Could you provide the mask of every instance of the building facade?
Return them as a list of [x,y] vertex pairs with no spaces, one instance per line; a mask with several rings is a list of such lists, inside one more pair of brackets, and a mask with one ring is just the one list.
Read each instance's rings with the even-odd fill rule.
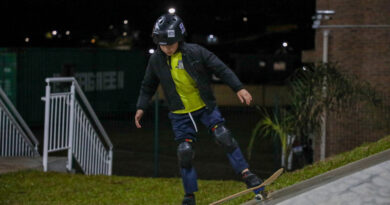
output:
[[[390,61],[390,1],[386,0],[317,0],[316,5],[317,13],[314,25],[316,25],[315,46],[314,50],[306,51],[302,52],[302,61],[308,63],[321,62],[325,61],[330,62],[337,63],[339,69],[343,72],[355,74],[361,79],[369,82],[377,91],[383,95],[384,102],[383,109],[387,111],[390,104]],[[363,109],[358,109],[346,111],[343,113],[327,113],[326,123],[325,158],[351,149],[365,142],[375,141],[389,133],[389,126],[388,122],[384,122],[382,117],[388,118],[389,113],[383,112],[379,116],[371,110]],[[314,160],[320,160],[321,141],[321,137],[315,137],[314,142]]]

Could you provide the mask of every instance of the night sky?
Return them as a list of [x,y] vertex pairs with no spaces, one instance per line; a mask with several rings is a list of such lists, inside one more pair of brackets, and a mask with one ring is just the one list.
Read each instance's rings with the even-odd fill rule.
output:
[[[158,1],[154,0],[134,1],[110,0],[112,1],[55,0],[17,1],[4,0],[0,2],[2,10],[0,15],[1,22],[0,47],[84,47],[93,46],[90,39],[94,37],[102,41],[113,41],[125,32],[129,36],[134,37],[134,45],[145,49],[154,46],[150,37],[154,22],[159,16],[167,12],[168,8],[172,7],[176,8],[176,14],[182,18],[189,34],[187,41],[199,43],[213,48],[223,50],[227,49],[239,52],[272,52],[279,47],[284,40],[296,51],[312,48],[313,44],[314,31],[311,27],[315,6],[315,0],[261,0],[251,1],[247,0],[235,1],[207,1],[203,0],[191,1]],[[210,33],[218,37],[218,44],[208,45],[206,39]],[[58,32],[57,36],[48,39],[46,35],[54,30]],[[126,19],[127,25],[123,24]],[[66,35],[67,30],[70,34]]]

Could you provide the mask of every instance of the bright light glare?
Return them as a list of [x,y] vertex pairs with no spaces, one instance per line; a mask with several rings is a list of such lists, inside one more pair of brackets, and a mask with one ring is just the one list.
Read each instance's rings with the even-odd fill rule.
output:
[[154,49],[149,49],[149,54],[152,54],[156,51]]
[[174,14],[176,12],[175,8],[169,8],[168,12],[171,14]]
[[282,45],[283,47],[287,47],[288,45],[288,43],[287,42],[283,42]]
[[248,18],[247,17],[243,17],[243,21],[246,22],[248,21]]
[[52,33],[53,36],[55,36],[59,33],[58,32],[57,30],[53,30]]
[[218,43],[218,37],[212,34],[209,34],[207,37],[207,43],[211,44],[215,44]]
[[121,35],[126,36],[128,35],[127,32],[122,32],[124,33]]
[[70,35],[70,31],[68,30],[64,33],[68,36]]
[[126,18],[124,21],[125,26],[126,25],[128,24],[128,20]]
[[31,40],[27,37],[25,39],[26,44],[27,43]]

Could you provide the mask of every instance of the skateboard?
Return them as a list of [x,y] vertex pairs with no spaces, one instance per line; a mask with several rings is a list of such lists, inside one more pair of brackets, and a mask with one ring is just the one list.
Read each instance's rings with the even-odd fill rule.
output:
[[[258,186],[247,189],[224,198],[214,202],[209,205],[214,205],[222,203],[230,200],[248,193],[252,192],[252,191],[263,187],[269,185],[277,179],[283,172],[283,168],[281,168],[278,170],[261,184]],[[262,200],[266,199],[260,194],[258,194],[254,197],[258,200]]]

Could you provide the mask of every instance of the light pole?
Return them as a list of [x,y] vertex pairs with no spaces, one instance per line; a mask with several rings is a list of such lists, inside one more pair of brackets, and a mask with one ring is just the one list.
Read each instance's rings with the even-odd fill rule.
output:
[[[321,138],[320,145],[320,159],[321,161],[325,159],[326,155],[326,138],[327,134],[326,131],[327,115],[327,111],[325,107],[324,109],[321,116],[321,135],[320,140]],[[316,15],[314,19],[313,28],[317,29],[321,27],[321,21],[324,20],[328,20],[332,18],[331,15],[335,14],[335,10],[317,10]],[[323,33],[323,50],[322,63],[327,65],[328,61],[328,52],[329,38],[330,30],[324,28]],[[326,98],[327,94],[327,88],[326,84],[327,80],[325,76],[324,76],[322,92],[323,96],[323,98]]]

